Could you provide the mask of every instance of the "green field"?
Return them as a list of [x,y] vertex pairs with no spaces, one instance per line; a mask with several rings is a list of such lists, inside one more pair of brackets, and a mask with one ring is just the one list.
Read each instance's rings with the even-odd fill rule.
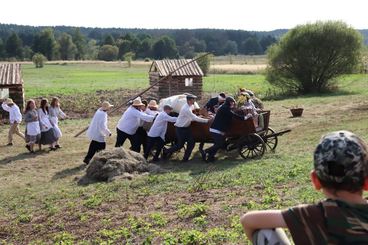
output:
[[[60,122],[64,135],[61,141],[64,149],[54,152],[43,152],[32,156],[28,155],[20,139],[16,138],[16,144],[13,148],[3,147],[6,142],[7,126],[0,126],[0,225],[0,242],[15,244],[240,244],[246,241],[239,223],[239,216],[248,210],[271,208],[283,208],[302,203],[311,203],[323,198],[321,194],[314,191],[309,183],[309,173],[312,167],[312,153],[321,136],[330,131],[344,129],[353,131],[368,141],[368,75],[357,74],[341,77],[338,82],[340,90],[332,94],[303,96],[274,101],[265,101],[266,108],[271,110],[271,127],[277,130],[289,128],[292,132],[279,138],[279,144],[275,152],[267,152],[262,159],[247,161],[240,158],[236,152],[221,152],[217,163],[209,164],[202,163],[196,149],[190,163],[180,163],[180,154],[170,161],[159,164],[169,173],[137,177],[132,180],[121,180],[109,183],[99,183],[82,186],[77,185],[77,180],[86,172],[82,160],[89,144],[85,137],[74,138],[73,135],[88,124],[88,119],[69,120]],[[105,89],[146,87],[147,67],[124,68],[96,65],[68,65],[64,66],[58,65],[49,65],[37,71],[31,65],[23,66],[27,97],[56,94],[93,94],[97,90]],[[220,91],[232,92],[238,86],[251,88],[261,94],[266,94],[269,88],[262,75],[211,75],[205,78],[205,91],[209,93]],[[290,113],[283,106],[303,106],[305,111],[302,118],[290,118]],[[114,130],[119,116],[110,118],[109,128]],[[113,148],[115,133],[108,141],[108,148]],[[73,83],[74,88],[70,89],[67,83]]]

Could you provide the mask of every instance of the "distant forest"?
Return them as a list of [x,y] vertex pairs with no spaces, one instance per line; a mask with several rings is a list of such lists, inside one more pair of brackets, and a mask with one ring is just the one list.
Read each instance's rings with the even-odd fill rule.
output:
[[[31,60],[35,53],[41,53],[49,60],[93,60],[98,59],[108,61],[112,60],[137,59],[157,59],[182,57],[191,58],[201,52],[210,52],[216,55],[235,55],[239,54],[252,55],[264,54],[269,46],[276,42],[287,30],[283,29],[266,32],[254,32],[239,30],[205,29],[134,29],[112,28],[93,28],[60,26],[52,27],[38,27],[8,24],[0,24],[0,60]],[[367,37],[368,31],[363,29],[362,34]]]

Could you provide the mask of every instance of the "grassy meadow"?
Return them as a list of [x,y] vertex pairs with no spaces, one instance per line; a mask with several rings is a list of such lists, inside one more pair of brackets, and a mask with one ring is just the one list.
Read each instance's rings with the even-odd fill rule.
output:
[[[239,216],[248,210],[271,208],[283,208],[301,203],[312,203],[322,198],[321,194],[314,191],[309,183],[309,173],[312,167],[312,153],[321,136],[330,131],[344,129],[353,131],[368,141],[368,75],[345,75],[337,80],[339,90],[332,94],[303,96],[273,101],[264,101],[266,108],[271,110],[270,126],[277,130],[292,129],[290,133],[279,138],[279,144],[275,152],[267,152],[262,159],[247,161],[242,160],[236,152],[221,152],[215,164],[202,163],[196,148],[190,163],[180,163],[181,152],[171,160],[159,164],[169,173],[140,176],[132,180],[121,180],[109,183],[99,183],[81,186],[76,183],[86,170],[82,161],[89,143],[85,136],[74,139],[73,135],[88,124],[89,119],[77,119],[62,121],[60,126],[63,131],[62,149],[55,152],[44,151],[29,156],[21,139],[15,138],[15,147],[5,147],[8,126],[0,126],[0,235],[0,243],[5,244],[245,244],[246,240],[239,223]],[[49,65],[42,69],[35,69],[30,65],[23,66],[27,97],[59,95],[68,96],[92,96],[98,90],[116,91],[143,88],[148,84],[147,75],[148,65],[142,64],[126,69],[123,64],[113,64],[83,64]],[[247,75],[237,74],[211,74],[205,78],[204,91],[209,94],[218,91],[233,92],[240,86],[252,89],[259,94],[266,94],[271,87],[264,82],[264,76],[260,74]],[[305,110],[302,118],[291,118],[289,111],[282,106],[290,107],[295,105],[303,106]],[[113,131],[120,116],[112,116],[108,125]],[[108,148],[112,148],[116,135],[108,139]]]

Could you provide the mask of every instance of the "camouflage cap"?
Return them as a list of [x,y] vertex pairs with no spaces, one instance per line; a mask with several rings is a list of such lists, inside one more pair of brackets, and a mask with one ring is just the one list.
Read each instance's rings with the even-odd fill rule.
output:
[[323,136],[314,153],[314,166],[317,176],[322,180],[331,183],[336,183],[340,184],[347,183],[363,183],[364,179],[367,175],[367,148],[364,142],[356,135],[348,131],[336,131]]

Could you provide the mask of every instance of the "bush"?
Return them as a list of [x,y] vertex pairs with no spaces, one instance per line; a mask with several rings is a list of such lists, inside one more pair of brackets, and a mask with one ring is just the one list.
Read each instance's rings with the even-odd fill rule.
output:
[[[206,55],[208,56],[205,56],[197,60],[197,62],[199,66],[203,72],[205,76],[208,74],[210,67],[211,60],[212,56],[210,55]],[[199,53],[201,54],[198,54],[197,58],[205,54],[203,53]]]
[[131,63],[132,61],[135,57],[135,53],[133,52],[126,52],[128,53],[124,54],[124,60],[127,61],[128,66],[129,68],[131,67]]
[[98,55],[98,59],[106,61],[112,61],[117,59],[119,51],[118,47],[110,45],[103,45],[100,49]]
[[44,62],[48,60],[47,59],[44,55],[40,53],[35,53],[37,54],[33,55],[32,60],[35,65],[36,68],[42,68],[44,66]]
[[329,89],[333,79],[342,74],[352,73],[360,61],[362,45],[362,35],[355,30],[342,22],[328,21],[298,26],[284,35],[278,43],[274,45],[268,50],[269,64],[267,71],[267,80],[273,85],[281,88],[285,91],[300,93],[308,93],[321,92]]

